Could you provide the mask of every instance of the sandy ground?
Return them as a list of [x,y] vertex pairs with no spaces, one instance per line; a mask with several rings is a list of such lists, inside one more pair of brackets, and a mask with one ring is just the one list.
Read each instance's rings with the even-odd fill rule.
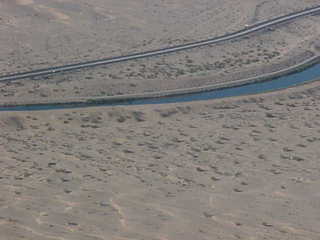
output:
[[132,240],[153,239],[157,240],[204,239],[277,239],[318,240],[320,236],[319,176],[320,140],[320,81],[304,86],[268,94],[221,100],[179,104],[120,107],[106,107],[39,112],[0,112],[0,239],[11,240],[29,239],[38,240]]
[[244,27],[244,25],[267,19],[316,5],[319,1],[311,0],[276,0],[272,1],[252,0],[234,0],[230,1],[216,0],[175,0],[171,1],[141,0],[94,0],[88,1],[80,0],[0,0],[0,7],[1,16],[0,23],[0,46],[4,45],[8,48],[1,48],[1,55],[0,68],[2,72],[10,72],[50,65],[76,61],[80,59],[94,59],[107,56],[141,50],[147,48],[154,48],[212,36],[224,34]]
[[[277,239],[320,240],[319,172],[320,110],[320,81],[311,84],[274,93],[221,100],[179,104],[118,107],[106,107],[37,112],[0,112],[0,240],[114,240],[247,239]],[[171,45],[222,34],[240,29],[245,25],[306,8],[319,2],[311,0],[278,0],[272,1],[252,0],[212,1],[184,0],[164,1],[148,0],[93,0],[89,2],[82,0],[1,0],[0,5],[0,46],[7,46],[0,49],[0,73],[7,73],[122,54]],[[237,41],[156,59],[139,61],[48,78],[0,85],[0,102],[60,98],[71,96],[99,96],[179,88],[232,80],[238,77],[254,75],[302,61],[319,52],[319,16],[313,16]]]
[[[185,0],[163,1],[149,0],[145,1],[131,0],[120,1],[110,0],[106,1],[98,0],[86,1],[62,0],[22,0],[16,1],[2,0],[0,4],[1,21],[0,28],[0,46],[7,46],[0,49],[0,75],[16,72],[119,55],[178,44],[220,35],[241,29],[247,24],[253,24],[257,22],[293,12],[319,4],[314,0],[279,0],[271,1],[253,0],[211,1]],[[0,103],[33,101],[44,101],[74,97],[84,97],[107,96],[185,88],[236,80],[254,76],[289,66],[319,54],[319,42],[320,36],[319,15],[299,19],[289,24],[285,24],[236,41],[157,58],[147,59],[54,76],[24,81],[19,81],[10,84],[0,83]]]

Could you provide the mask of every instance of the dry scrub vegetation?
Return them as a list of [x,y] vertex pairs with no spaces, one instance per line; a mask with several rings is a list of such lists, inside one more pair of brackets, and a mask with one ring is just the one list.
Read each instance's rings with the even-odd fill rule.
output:
[[[181,0],[169,1],[136,1],[94,0],[89,2],[80,0],[50,1],[31,0],[33,1],[5,1],[1,2],[0,46],[7,46],[0,49],[0,73],[4,74],[114,56],[169,46],[220,35],[241,29],[247,24],[251,24],[313,6],[319,2],[315,1],[287,0],[267,1],[253,0],[213,1]],[[119,64],[104,66],[82,71],[52,76],[0,84],[0,103],[34,101],[47,101],[64,98],[106,96],[148,92],[200,86],[250,77],[288,67],[319,54],[318,42],[320,29],[318,25],[319,16],[310,16],[278,27],[266,30],[251,36],[222,44],[192,50],[177,54]]]
[[320,143],[319,82],[307,86],[266,95],[243,97],[234,99],[172,105],[117,107],[107,107],[41,112],[0,112],[0,147],[1,155],[0,194],[0,236],[5,239],[75,239],[79,240],[126,239],[279,239],[319,239],[319,207],[318,200]]

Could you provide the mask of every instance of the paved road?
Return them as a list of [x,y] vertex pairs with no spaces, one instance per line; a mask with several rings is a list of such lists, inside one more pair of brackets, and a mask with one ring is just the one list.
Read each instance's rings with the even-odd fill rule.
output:
[[302,11],[279,17],[250,26],[242,30],[222,36],[200,41],[181,45],[174,46],[166,48],[144,52],[123,56],[109,58],[79,63],[55,67],[48,68],[8,75],[0,76],[0,82],[7,82],[16,80],[58,73],[70,71],[85,68],[92,67],[100,65],[105,65],[110,64],[143,58],[173,53],[189,49],[218,43],[238,38],[278,24],[290,21],[304,16],[311,15],[316,13],[320,13],[320,6],[310,8]]

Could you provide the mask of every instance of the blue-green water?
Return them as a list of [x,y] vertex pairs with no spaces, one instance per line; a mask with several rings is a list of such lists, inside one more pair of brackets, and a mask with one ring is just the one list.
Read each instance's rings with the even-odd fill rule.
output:
[[276,78],[269,81],[254,83],[241,86],[228,88],[206,92],[192,94],[173,97],[155,99],[141,100],[135,100],[127,104],[156,104],[173,103],[206,100],[222,98],[238,96],[262,93],[272,91],[283,89],[297,85],[320,79],[320,64],[317,64],[303,71],[295,73],[285,76]]
[[0,111],[20,111],[43,110],[59,109],[78,108],[94,106],[106,106],[129,105],[161,104],[186,102],[206,100],[238,96],[262,93],[267,92],[283,89],[297,85],[313,81],[319,79],[320,81],[320,64],[317,64],[300,72],[294,73],[289,75],[276,78],[269,81],[254,83],[246,85],[235,87],[227,88],[205,92],[168,97],[156,98],[137,100],[124,101],[116,103],[87,104],[76,104],[74,105],[70,104],[66,105],[62,104],[56,105],[42,105],[22,106],[14,107],[0,108]]

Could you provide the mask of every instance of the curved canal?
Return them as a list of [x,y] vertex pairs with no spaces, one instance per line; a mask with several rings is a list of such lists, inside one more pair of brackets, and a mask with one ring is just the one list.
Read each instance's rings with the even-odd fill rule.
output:
[[239,96],[256,94],[274,91],[284,89],[298,85],[314,81],[320,79],[320,64],[317,64],[300,72],[293,73],[285,76],[275,78],[271,80],[260,82],[254,83],[250,83],[245,85],[227,88],[209,91],[200,93],[190,94],[180,96],[159,98],[142,100],[135,100],[125,103],[128,105],[155,104],[176,103],[215,99]]
[[206,92],[187,94],[179,96],[172,96],[156,98],[142,99],[123,101],[111,103],[90,103],[68,104],[36,104],[24,106],[0,107],[0,111],[30,111],[45,110],[62,109],[79,108],[95,106],[106,106],[135,105],[158,104],[177,103],[207,100],[246,95],[256,94],[279,90],[298,85],[314,81],[320,79],[320,64],[316,64],[300,72],[293,73],[285,76],[274,78],[274,79],[262,82],[252,83],[245,85],[233,87],[214,90]]

